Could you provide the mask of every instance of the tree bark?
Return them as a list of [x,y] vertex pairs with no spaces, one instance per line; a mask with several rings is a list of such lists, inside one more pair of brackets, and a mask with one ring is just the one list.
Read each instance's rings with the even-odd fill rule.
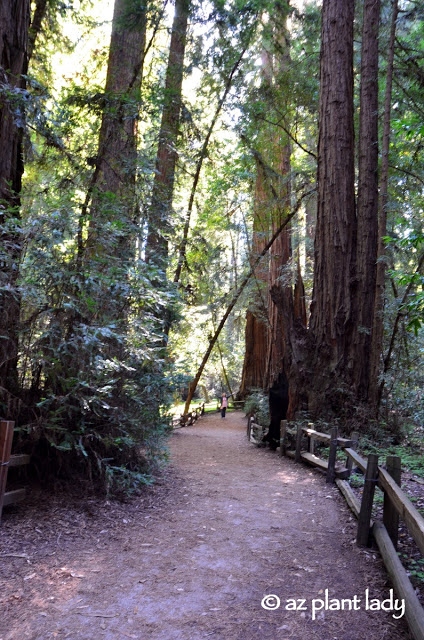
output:
[[11,399],[19,393],[17,370],[18,336],[20,309],[20,295],[17,286],[22,246],[20,233],[14,231],[20,216],[20,196],[23,171],[22,142],[24,126],[24,109],[16,91],[25,89],[25,81],[23,77],[27,70],[28,31],[30,22],[30,0],[2,0],[0,7],[0,86],[0,185],[0,217],[2,248],[0,274],[1,301],[0,318],[0,397],[4,402],[3,412],[12,411]]
[[[107,240],[101,230],[101,226],[116,219],[117,211],[127,224],[128,236],[131,226],[135,221],[135,190],[137,147],[136,126],[139,109],[139,96],[144,59],[144,52],[146,37],[146,9],[142,0],[115,0],[105,93],[105,105],[102,117],[94,181],[91,187],[93,194],[91,205],[91,216],[87,246],[89,255],[101,251],[101,247]],[[110,253],[119,256],[122,246],[116,247]]]
[[148,215],[148,233],[146,243],[146,261],[157,266],[162,272],[166,270],[168,254],[168,241],[169,225],[173,199],[175,172],[178,155],[177,150],[180,116],[184,58],[186,42],[188,19],[190,8],[190,0],[176,0],[165,85],[165,93],[157,154],[155,174],[152,193],[152,200]]
[[385,290],[385,281],[386,267],[384,238],[387,234],[387,214],[388,192],[390,133],[393,69],[396,29],[398,10],[398,0],[394,0],[393,4],[391,28],[387,64],[382,145],[382,154],[380,178],[378,245],[378,258],[376,272],[376,287],[373,317],[373,328],[371,346],[369,403],[375,413],[378,414],[384,383],[379,385],[379,375],[381,367],[383,347],[383,321]]
[[363,14],[360,96],[359,149],[359,165],[357,211],[357,251],[356,255],[357,285],[356,300],[354,307],[356,329],[352,343],[352,360],[354,364],[353,382],[358,400],[367,401],[370,369],[371,336],[372,332],[375,294],[377,249],[378,239],[378,60],[379,56],[378,45],[380,10],[380,0],[365,0]]
[[[264,260],[254,269],[254,276],[257,287],[256,291],[252,294],[253,301],[246,313],[245,342],[245,351],[239,397],[244,398],[254,389],[265,389],[265,379],[267,364],[267,352],[269,323],[267,293],[269,262]],[[253,232],[250,263],[252,263],[261,252],[266,243],[269,236],[269,217],[267,213],[267,203],[268,199],[265,184],[264,168],[256,156],[256,175],[254,209]]]
[[354,0],[324,0],[322,9],[319,130],[318,153],[318,188],[317,223],[315,241],[315,271],[310,326],[315,341],[314,383],[309,392],[309,407],[313,412],[320,411],[330,399],[326,397],[337,378],[338,384],[350,390],[352,365],[349,354],[349,349],[352,338],[352,288],[355,271],[356,241],[356,227],[354,177],[353,77],[353,34]]

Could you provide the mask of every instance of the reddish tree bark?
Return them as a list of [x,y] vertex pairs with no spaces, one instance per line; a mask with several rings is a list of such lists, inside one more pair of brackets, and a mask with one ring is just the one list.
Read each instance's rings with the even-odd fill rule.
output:
[[329,394],[336,380],[339,386],[350,388],[352,364],[350,360],[350,347],[353,332],[352,311],[352,286],[355,274],[356,240],[356,225],[354,179],[353,75],[353,34],[354,0],[323,0],[322,23],[318,159],[318,194],[314,284],[310,326],[315,341],[315,359],[312,385],[308,392],[310,410],[319,412],[332,399],[337,403],[337,394]]
[[298,211],[305,196],[310,195],[310,191],[301,197],[298,201],[295,208],[289,213],[280,226],[267,242],[259,255],[254,261],[249,271],[242,280],[223,316],[217,327],[213,337],[209,342],[209,346],[205,354],[193,380],[189,386],[189,391],[184,410],[184,415],[188,412],[193,396],[210,355],[229,316],[236,304],[241,294],[252,277],[257,267],[286,226],[287,226]]
[[0,275],[1,298],[0,321],[0,396],[5,402],[4,412],[11,410],[11,400],[19,391],[17,373],[18,333],[20,309],[20,297],[17,285],[21,252],[21,238],[19,233],[14,233],[15,223],[8,230],[7,222],[20,217],[20,201],[21,181],[24,168],[22,154],[22,142],[24,122],[23,106],[19,102],[19,95],[15,90],[25,89],[25,79],[21,76],[27,72],[27,61],[28,32],[30,21],[30,0],[3,0],[0,4],[0,101],[0,215],[2,245]]
[[[253,303],[246,313],[245,344],[245,354],[243,366],[241,383],[238,396],[242,398],[248,395],[252,389],[265,389],[265,378],[267,363],[267,350],[269,326],[267,296],[268,273],[269,263],[265,260],[254,269],[256,289],[253,293]],[[269,234],[269,221],[268,216],[265,212],[268,200],[264,183],[265,182],[264,169],[256,157],[256,174],[254,210],[253,233],[251,252],[251,264],[262,251],[267,241]]]

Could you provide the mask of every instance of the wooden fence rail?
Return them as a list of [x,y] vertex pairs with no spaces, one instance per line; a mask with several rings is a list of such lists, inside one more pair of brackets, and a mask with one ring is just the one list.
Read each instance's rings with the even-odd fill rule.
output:
[[205,401],[197,407],[188,413],[189,414],[177,416],[173,418],[172,425],[173,429],[176,429],[184,427],[193,425],[197,420],[200,417],[205,414]]
[[[312,425],[304,426],[298,424],[296,429],[290,428],[285,420],[281,421],[280,436],[280,456],[286,455],[293,458],[298,462],[305,462],[325,472],[327,478],[327,482],[334,482],[335,478],[341,479],[349,477],[350,471],[348,466],[342,466],[336,462],[337,451],[339,447],[343,449],[356,446],[356,440],[338,437],[337,427],[332,428],[332,433],[328,434],[315,430]],[[328,460],[325,460],[316,455],[315,442],[322,442],[326,444],[330,447]],[[302,446],[306,436],[307,442],[307,451],[302,451]],[[290,449],[289,444],[290,437],[295,443],[294,449]]]
[[[336,427],[328,434],[316,431],[312,425],[304,426],[298,425],[296,429],[290,427],[284,419],[281,423],[280,440],[280,456],[286,455],[298,462],[306,462],[325,472],[327,482],[335,482],[353,512],[358,519],[357,540],[358,546],[369,546],[374,538],[379,548],[384,562],[399,597],[405,601],[405,615],[414,640],[424,640],[424,611],[406,572],[399,559],[396,549],[398,540],[399,518],[403,520],[420,551],[424,556],[424,519],[401,488],[401,459],[396,456],[387,456],[385,469],[378,465],[378,456],[371,454],[366,459],[359,455],[355,449],[357,445],[358,435],[353,433],[351,439],[339,438]],[[364,488],[361,501],[355,494],[347,481],[354,467],[360,470],[365,476]],[[375,490],[377,486],[384,492],[383,522],[372,522],[371,517]],[[329,445],[330,449],[328,460],[320,459],[315,452],[315,441]],[[336,462],[337,452],[340,448],[346,456],[346,467],[341,467]],[[307,437],[307,451],[302,451],[302,446]]]
[[11,455],[14,430],[14,421],[1,420],[0,423],[0,523],[1,521],[3,507],[22,501],[25,497],[25,489],[19,489],[6,492],[6,488],[9,468],[21,466],[29,464],[30,456],[26,455]]

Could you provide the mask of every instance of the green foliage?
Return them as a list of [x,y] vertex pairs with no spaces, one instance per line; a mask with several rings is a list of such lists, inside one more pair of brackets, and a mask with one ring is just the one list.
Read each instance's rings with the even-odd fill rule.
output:
[[402,554],[406,568],[410,578],[414,585],[421,587],[424,585],[424,559],[421,558],[417,559],[411,557],[406,554]]
[[250,416],[255,416],[256,423],[264,427],[269,427],[270,422],[269,403],[268,397],[260,389],[256,389],[246,398],[244,406],[244,412]]
[[[158,464],[166,458],[164,440],[168,431],[167,408],[173,394],[179,395],[201,360],[228,302],[249,267],[255,211],[255,153],[261,152],[273,187],[290,188],[293,197],[315,182],[320,34],[320,8],[312,1],[296,11],[288,3],[271,0],[194,2],[185,71],[186,80],[172,216],[165,233],[170,250],[168,275],[144,263],[145,213],[149,210],[163,95],[168,19],[163,3],[147,2],[148,52],[143,68],[144,82],[140,93],[106,95],[104,89],[109,33],[99,3],[50,0],[27,78],[28,90],[3,95],[14,108],[17,123],[26,130],[24,187],[21,213],[4,211],[1,232],[12,244],[3,243],[0,258],[7,265],[12,251],[23,249],[16,298],[22,302],[18,370],[22,393],[18,418],[23,446],[34,453],[40,475],[48,481],[50,472],[60,479],[81,478],[105,493],[131,493],[152,480]],[[384,425],[368,423],[369,449],[394,452],[403,430],[398,414],[414,424],[424,420],[422,393],[424,362],[424,282],[422,273],[424,156],[422,117],[423,14],[414,3],[406,2],[398,22],[390,161],[392,168],[389,199],[387,257],[389,280],[385,312],[385,354],[392,341],[394,322],[399,318],[391,362],[384,375]],[[138,147],[135,190],[118,196],[105,188],[91,192],[98,159],[98,137],[103,113],[112,117],[119,112],[138,121]],[[227,386],[223,369],[236,392],[243,358],[244,313],[247,306],[268,316],[258,283],[251,282],[232,313],[207,366],[203,382],[217,397]],[[199,181],[179,291],[169,284],[176,266],[193,177],[212,118],[231,73],[243,50],[243,57],[210,140]],[[302,218],[292,222],[292,249],[305,255],[307,296],[311,294],[312,234]],[[255,389],[244,407],[263,427],[269,424],[268,398]],[[143,4],[140,0],[130,0],[122,27],[139,27]],[[291,146],[291,177],[279,176],[281,145]],[[389,12],[383,7],[380,43],[383,73]],[[290,58],[281,40],[286,15],[290,17]],[[405,458],[409,468],[421,473],[418,448]],[[173,319],[173,330],[166,350],[163,318]],[[266,212],[268,221],[280,204],[278,194]],[[101,203],[95,218],[89,206],[93,197]],[[349,390],[335,388],[342,406]],[[304,216],[314,218],[313,200]],[[76,45],[82,43],[85,55],[78,58]],[[291,264],[281,277],[291,278]],[[270,60],[266,74],[261,58]]]
[[[25,398],[34,405],[37,417],[35,425],[24,409],[22,417],[30,421],[25,428],[36,454],[40,448],[50,460],[45,472],[66,476],[77,471],[97,488],[101,487],[108,493],[131,492],[141,483],[152,482],[152,471],[164,454],[163,439],[167,431],[168,419],[165,411],[174,388],[181,383],[161,357],[161,337],[156,318],[169,303],[169,298],[155,291],[150,283],[153,275],[143,260],[136,261],[130,248],[116,260],[114,256],[123,236],[119,207],[115,206],[115,221],[102,229],[103,252],[85,260],[83,270],[76,241],[78,233],[78,210],[62,205],[60,211],[48,208],[48,197],[43,211],[38,209],[36,220],[29,216],[24,227],[27,249],[21,269],[21,289],[24,330],[21,337],[21,357],[20,372]],[[46,453],[45,444],[64,455]]]
[[[387,245],[393,244],[397,250],[405,253],[418,262],[414,271],[405,272],[404,268],[390,270],[390,274],[398,286],[409,291],[407,298],[401,305],[399,310],[406,319],[406,325],[408,330],[413,330],[417,337],[420,329],[424,323],[424,276],[421,272],[424,259],[424,234],[420,231],[409,230],[408,235],[402,239],[389,237],[385,238]],[[415,267],[413,263],[409,267]]]

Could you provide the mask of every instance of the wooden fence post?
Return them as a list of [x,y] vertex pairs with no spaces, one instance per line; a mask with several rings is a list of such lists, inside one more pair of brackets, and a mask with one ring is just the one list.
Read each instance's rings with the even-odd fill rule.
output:
[[331,430],[330,448],[326,480],[327,483],[334,483],[335,479],[335,470],[337,450],[338,442],[337,444],[338,428],[334,426]]
[[248,417],[247,428],[247,437],[249,440],[250,442],[251,432],[251,425],[253,421],[253,416],[249,415]]
[[[399,517],[398,512],[391,501],[387,492],[384,492],[383,521],[384,524],[396,550],[397,548],[398,539]],[[398,456],[386,456],[386,467],[389,474],[400,487],[401,484],[401,458]]]
[[296,442],[295,461],[297,462],[301,462],[301,445],[303,432],[302,429],[302,425],[299,423],[297,426]]
[[378,456],[375,454],[369,454],[368,459],[361,505],[358,522],[358,526],[356,542],[358,546],[368,546],[370,537],[370,528],[372,508],[375,489],[378,479]]
[[280,457],[284,456],[286,453],[286,438],[287,420],[281,420],[280,425]]
[[7,480],[8,471],[13,439],[14,427],[14,422],[12,421],[1,420],[0,423],[0,522],[2,513]]
[[[315,452],[315,440],[313,437],[309,436],[308,437],[308,452],[312,454],[316,453]],[[308,423],[308,427],[314,429],[314,424],[312,423]]]
[[[351,435],[351,439],[353,442],[351,449],[356,450],[358,446],[359,434],[358,432],[353,432]],[[349,478],[352,472],[353,464],[353,460],[348,456],[347,455],[346,466],[346,467],[348,471],[348,478]]]

